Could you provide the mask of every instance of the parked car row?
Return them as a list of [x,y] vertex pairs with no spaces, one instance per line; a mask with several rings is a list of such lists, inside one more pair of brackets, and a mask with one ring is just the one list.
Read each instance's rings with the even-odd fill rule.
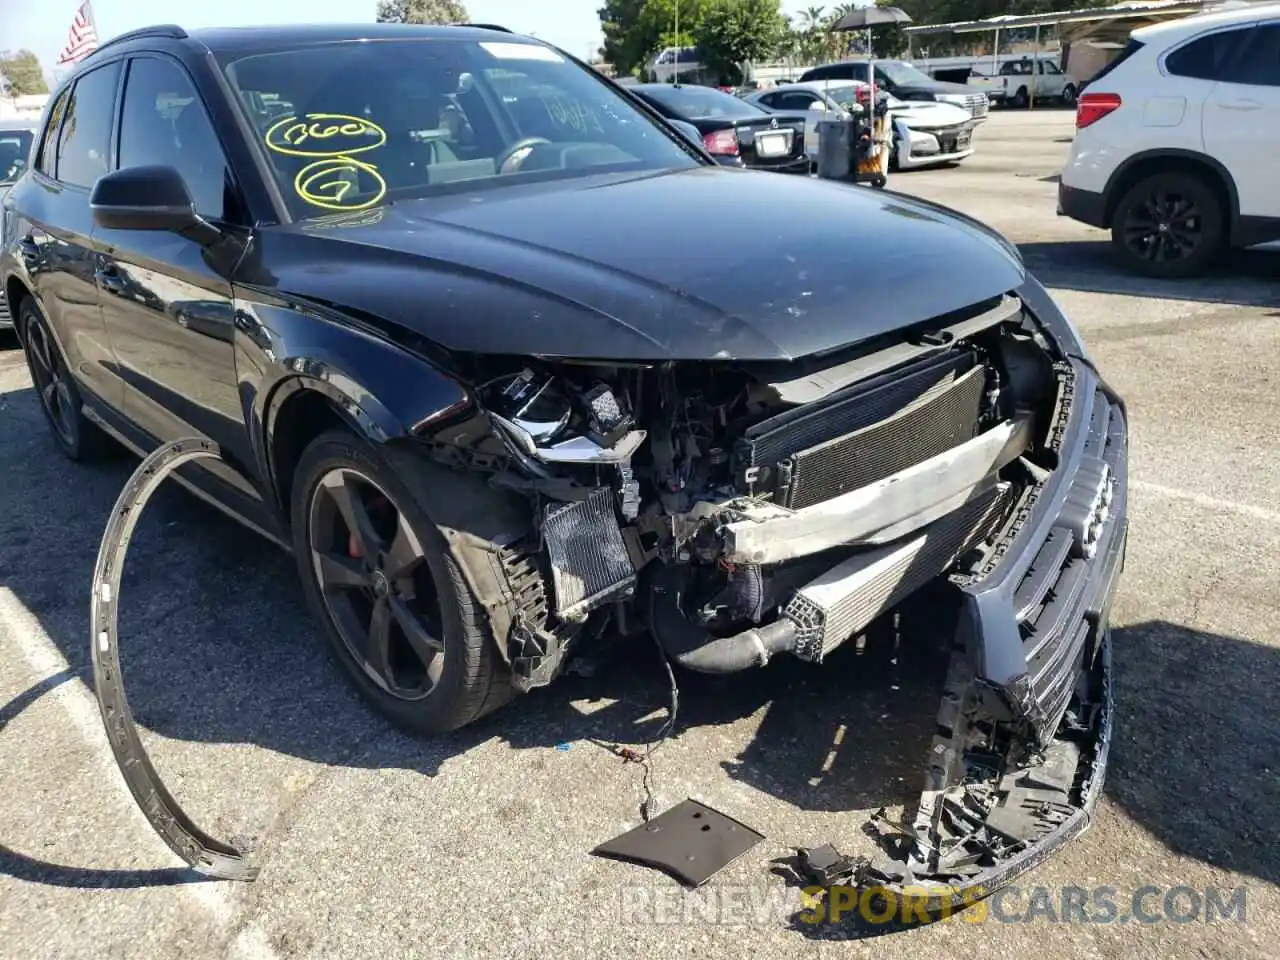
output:
[[[4,236],[4,199],[10,188],[24,170],[31,149],[35,128],[40,120],[37,116],[16,118],[0,118],[0,237]],[[0,284],[0,333],[13,327],[14,321],[5,297],[3,286]]]
[[[820,153],[820,121],[849,119],[868,101],[870,85],[854,80],[822,80],[779,85],[735,96],[707,86],[666,84],[633,84],[627,88],[668,119],[688,123],[698,130],[702,146],[722,164],[793,173],[808,173],[816,166]],[[975,121],[965,108],[939,101],[903,101],[890,94],[889,105],[894,134],[890,167],[903,170],[961,161],[972,154]]]

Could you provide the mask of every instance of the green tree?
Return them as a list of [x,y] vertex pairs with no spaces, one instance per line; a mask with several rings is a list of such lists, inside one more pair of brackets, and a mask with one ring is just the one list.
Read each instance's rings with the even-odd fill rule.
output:
[[377,11],[377,22],[388,22],[422,24],[449,24],[466,23],[470,21],[469,15],[461,0],[379,0]]
[[0,54],[0,81],[7,90],[10,96],[18,96],[34,94],[44,94],[49,92],[39,60],[33,52],[24,49],[13,53]]
[[605,5],[598,10],[605,39],[601,52],[605,59],[613,64],[619,76],[634,73],[655,53],[667,46],[688,46],[694,44],[695,28],[701,16],[702,0],[678,0],[679,34],[676,33],[677,0],[605,0]]
[[699,17],[692,30],[703,63],[720,75],[721,83],[739,83],[742,78],[743,66],[749,62],[767,59],[774,55],[783,38],[785,23],[781,14],[779,0],[706,0]]

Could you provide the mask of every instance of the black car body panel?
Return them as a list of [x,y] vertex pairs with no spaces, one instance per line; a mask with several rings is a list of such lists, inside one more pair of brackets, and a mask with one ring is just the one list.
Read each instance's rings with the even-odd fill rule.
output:
[[[824,181],[705,169],[653,176],[596,178],[550,189],[512,188],[478,198],[405,202],[388,208],[378,222],[299,225],[262,232],[261,253],[282,291],[391,317],[451,350],[642,360],[699,359],[785,360],[836,349],[948,312],[956,303],[976,303],[1020,286],[1025,272],[1015,254],[986,230],[963,224],[937,208],[900,195],[855,191]],[[697,258],[683,257],[681,228],[696,205],[719,234],[762,243],[700,244]],[[876,250],[876,269],[860,270],[858,251]],[[514,329],[508,320],[513,310],[526,319]]]
[[[290,514],[309,489],[293,481],[305,447],[340,424],[414,476],[445,477],[459,504],[443,503],[448,551],[485,613],[491,642],[516,691],[552,682],[578,647],[606,629],[651,629],[669,656],[690,669],[733,673],[783,652],[816,663],[927,587],[944,591],[975,726],[944,700],[940,753],[956,758],[978,745],[1018,776],[1030,748],[1073,752],[1077,769],[1102,775],[1110,730],[1103,643],[1127,526],[1127,423],[1122,402],[1099,379],[1073,329],[1006,239],[968,217],[899,194],[718,166],[669,124],[581,64],[567,66],[571,104],[551,93],[537,64],[569,62],[555,49],[493,30],[376,25],[209,31],[143,30],[102,46],[54,93],[54,103],[100,66],[125,75],[96,180],[73,187],[52,168],[26,172],[13,189],[0,254],[0,280],[12,302],[33,298],[95,421],[140,453],[183,436],[216,440],[223,458],[182,475],[202,495],[282,544],[311,533]],[[388,133],[377,122],[276,100],[238,106],[225,65],[245,55],[322,48],[321,64],[344,41],[462,41],[490,51],[503,82],[488,89],[469,71],[437,73],[448,86],[421,99],[470,104],[469,131],[438,156],[439,132],[414,114],[400,130],[405,156],[361,162],[322,141]],[[211,178],[221,217],[184,202],[108,204],[109,186],[155,182],[168,163],[144,155],[127,175],[114,169],[128,130],[121,107],[140,56],[181,68],[217,135],[187,168],[198,178],[220,146],[227,162]],[[877,876],[953,883],[967,875],[939,853],[945,843],[984,877],[1012,876],[1045,824],[1023,818],[1016,835],[946,836],[938,807],[965,781],[931,763],[916,836],[931,840]],[[559,117],[567,140],[530,136],[507,105],[533,121]],[[1010,814],[1018,792],[996,781],[979,816]],[[1066,784],[1061,803],[1087,818],[1097,786]],[[314,154],[269,134],[279,118],[322,144]],[[158,141],[177,152],[169,175],[191,159],[161,123]],[[326,193],[309,190],[314,164],[327,168]],[[547,166],[520,168],[542,145]]]

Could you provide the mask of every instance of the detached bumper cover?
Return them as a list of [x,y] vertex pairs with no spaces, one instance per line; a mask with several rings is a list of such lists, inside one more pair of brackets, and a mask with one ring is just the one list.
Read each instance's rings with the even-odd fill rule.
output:
[[1061,404],[1055,440],[1060,466],[1020,504],[989,567],[959,585],[964,600],[918,813],[910,826],[893,825],[878,816],[885,853],[855,876],[857,885],[926,902],[932,912],[955,909],[980,899],[1042,862],[1061,845],[1087,828],[1102,790],[1113,732],[1108,618],[1125,555],[1127,532],[1127,426],[1123,404],[1085,363],[1074,361],[1059,367]]

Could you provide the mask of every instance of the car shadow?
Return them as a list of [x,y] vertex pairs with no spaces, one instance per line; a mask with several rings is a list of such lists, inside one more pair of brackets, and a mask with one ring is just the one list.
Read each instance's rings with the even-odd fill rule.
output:
[[1269,249],[1249,249],[1236,251],[1218,267],[1203,277],[1183,280],[1163,280],[1147,278],[1126,271],[1106,241],[1054,241],[1018,244],[1029,270],[1047,287],[1068,290],[1150,298],[1252,306],[1274,306],[1280,299],[1280,251]]
[[[379,718],[356,696],[331,662],[303,603],[293,561],[173,484],[164,485],[149,504],[134,534],[122,589],[120,639],[127,691],[139,725],[165,738],[202,743],[245,743],[326,765],[411,769],[433,777],[447,760],[497,738],[520,750],[571,744],[639,747],[660,728],[669,692],[665,671],[646,637],[619,640],[590,676],[570,675],[458,733],[431,739],[408,737]],[[1267,795],[1274,796],[1278,733],[1265,719],[1280,676],[1276,650],[1156,622],[1115,632],[1120,731],[1107,790],[1117,802],[1173,850],[1278,882],[1280,853],[1266,843]],[[949,620],[941,593],[911,604],[899,631],[888,624],[871,633],[864,650],[853,644],[838,649],[823,669],[781,657],[767,668],[728,678],[681,676],[678,736],[765,713],[742,753],[722,760],[727,776],[804,810],[834,811],[913,802],[943,680],[942,638],[928,625]],[[0,488],[0,582],[33,615],[79,677],[92,683],[87,630],[88,586],[106,516],[135,464],[130,458],[89,467],[68,464],[50,441],[32,390],[0,393],[0,453],[6,460],[6,481]],[[116,876],[78,875],[9,852],[0,857],[0,871],[69,884],[190,883],[185,871]],[[6,719],[45,689],[38,685],[6,709]]]
[[[641,748],[659,732],[669,700],[669,682],[654,645],[646,636],[610,640],[608,655],[587,662],[591,676],[571,674],[459,732],[431,739],[408,736],[378,717],[353,691],[331,662],[302,597],[293,560],[174,484],[165,484],[152,497],[131,540],[120,600],[120,647],[128,699],[140,727],[166,739],[199,743],[247,744],[326,765],[410,769],[434,777],[447,760],[497,738],[516,749],[544,749],[568,743],[599,749]],[[677,737],[764,714],[746,750],[722,760],[726,775],[805,810],[862,809],[905,802],[917,785],[941,689],[943,663],[930,654],[935,637],[906,630],[874,634],[865,649],[841,648],[823,669],[782,657],[764,669],[728,678],[680,675]],[[88,466],[67,463],[50,440],[33,390],[0,393],[0,448],[6,460],[6,482],[0,489],[0,581],[33,616],[79,678],[92,685],[87,624],[88,590],[100,538],[112,506],[137,461],[130,456]],[[38,863],[10,850],[0,852],[0,871],[75,886],[190,882],[185,872],[103,876]]]
[[[188,868],[170,868],[131,870],[90,869],[57,864],[27,856],[0,843],[0,874],[24,881],[52,886],[88,889],[124,889],[178,885],[211,881]],[[65,670],[39,681],[0,707],[0,738],[9,724],[43,696],[76,677],[75,671]],[[12,799],[17,791],[8,794]]]

